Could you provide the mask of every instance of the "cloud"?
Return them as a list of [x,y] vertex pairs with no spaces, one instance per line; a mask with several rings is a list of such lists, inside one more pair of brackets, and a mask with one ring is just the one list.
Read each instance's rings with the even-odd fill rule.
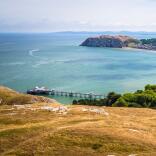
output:
[[139,30],[156,31],[156,25],[154,21],[156,18],[156,5],[155,0],[111,0],[80,0],[76,1],[70,0],[24,0],[16,0],[12,1],[10,0],[0,1],[0,31],[46,31],[78,30],[113,30]]

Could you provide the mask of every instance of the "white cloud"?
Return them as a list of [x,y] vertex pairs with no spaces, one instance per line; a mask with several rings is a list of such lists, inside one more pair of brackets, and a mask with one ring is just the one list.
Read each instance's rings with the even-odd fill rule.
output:
[[0,1],[0,20],[1,24],[0,27],[0,31],[51,31],[74,30],[120,30],[139,30],[156,31],[156,24],[154,21],[156,18],[156,5],[155,0],[93,0],[80,0],[76,1],[70,0],[15,0],[6,0],[4,1]]

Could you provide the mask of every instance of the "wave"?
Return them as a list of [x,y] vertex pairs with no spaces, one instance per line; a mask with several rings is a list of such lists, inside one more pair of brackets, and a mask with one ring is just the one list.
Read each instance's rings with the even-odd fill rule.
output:
[[[60,59],[56,60],[52,60],[47,58],[40,58],[39,60],[35,62],[36,63],[31,66],[35,68],[36,68],[42,65],[53,64],[63,64],[78,63],[83,63],[97,61],[95,62],[100,62],[100,61],[102,62],[106,59],[99,59],[101,58],[97,59],[92,58],[94,59],[86,59],[88,58],[84,59],[66,59],[58,60]],[[37,51],[34,49],[35,50],[31,50],[33,56],[33,52]]]
[[37,52],[40,50],[38,49],[31,49],[33,50],[29,50],[29,54],[30,56],[34,56],[34,54],[32,53]]
[[9,63],[1,63],[0,66],[12,66],[21,65],[25,65],[25,62],[11,62]]
[[7,45],[12,45],[16,43],[14,42],[0,42],[0,46],[4,46],[6,45],[9,46]]
[[34,65],[31,66],[35,68],[36,68],[40,66],[40,65],[44,65],[52,63],[51,62],[43,60],[40,61],[39,61]]
[[65,64],[74,63],[85,62],[88,60],[86,59],[87,60],[83,59],[69,59],[57,60],[53,60],[42,58],[42,59],[38,61],[33,65],[31,66],[35,68],[36,68],[42,65],[53,64]]

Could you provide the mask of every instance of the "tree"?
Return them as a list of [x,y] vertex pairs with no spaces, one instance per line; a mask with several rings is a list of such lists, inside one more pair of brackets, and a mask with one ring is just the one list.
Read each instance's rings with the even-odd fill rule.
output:
[[74,105],[78,104],[78,101],[77,100],[73,100],[72,104]]
[[145,86],[145,90],[152,90],[156,92],[156,85],[151,85],[149,84]]
[[128,107],[128,103],[121,97],[111,106],[116,107]]
[[117,100],[118,99],[122,96],[121,95],[114,92],[110,92],[109,94],[108,92],[106,105],[108,106],[112,106],[112,104],[114,104]]

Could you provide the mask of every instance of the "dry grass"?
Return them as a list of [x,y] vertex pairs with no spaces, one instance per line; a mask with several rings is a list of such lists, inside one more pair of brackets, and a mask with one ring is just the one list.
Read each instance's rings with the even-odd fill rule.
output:
[[[137,154],[143,156],[156,156],[156,111],[151,109],[118,108],[103,108],[110,115],[101,115],[96,113],[90,112],[85,112],[81,110],[85,107],[83,106],[69,106],[70,109],[66,115],[63,115],[52,112],[40,110],[33,111],[28,109],[10,109],[14,106],[0,106],[0,151],[1,155],[31,155],[70,156],[87,156],[85,155],[94,156],[105,156],[113,154],[117,156],[123,155]],[[41,102],[39,105],[32,105],[32,107],[38,107],[42,106]],[[89,107],[92,108],[100,108],[96,107]]]
[[[4,87],[0,87],[0,97],[3,101],[0,106],[0,155],[5,156],[35,156],[33,155],[42,156],[105,156],[109,155],[122,156],[127,156],[131,154],[137,154],[141,156],[156,156],[156,110],[138,108],[117,108],[85,106],[68,106],[67,114],[40,109],[44,106],[53,107],[60,107],[60,104],[54,102],[50,103],[49,99],[45,99],[39,97],[24,95]],[[24,96],[30,98],[30,102],[36,102],[33,104],[26,104],[27,102],[19,99]],[[101,114],[89,110],[102,110],[106,113]],[[11,97],[14,102],[12,103],[7,103]],[[21,106],[14,106],[14,104],[22,104]]]
[[17,104],[15,105],[31,104],[37,102],[37,103],[40,102],[52,103],[56,103],[56,101],[52,99],[47,98],[40,96],[40,97],[29,95],[23,94],[16,92],[13,90],[12,89],[1,86],[0,87],[0,105],[10,105]]

